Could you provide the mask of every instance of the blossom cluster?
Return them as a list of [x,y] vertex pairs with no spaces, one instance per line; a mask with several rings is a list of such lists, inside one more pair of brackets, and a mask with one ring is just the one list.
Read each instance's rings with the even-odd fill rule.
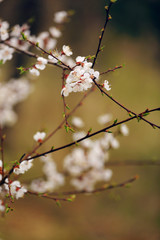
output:
[[[26,23],[21,26],[17,24],[14,26],[10,27],[9,23],[6,21],[2,21],[0,18],[0,43],[1,41],[0,48],[0,59],[4,64],[7,60],[11,60],[15,51],[16,47],[17,48],[21,50],[26,51],[31,47],[31,44],[30,44],[22,38],[22,32],[25,37],[25,39],[27,39],[34,44],[38,44],[39,47],[48,51],[54,50],[57,44],[57,40],[60,36],[61,38],[62,33],[60,29],[60,26],[51,26],[48,31],[42,32],[37,36],[31,34],[29,27]],[[53,19],[56,24],[61,24],[65,22],[69,14],[65,11],[59,11],[61,12],[56,12]],[[8,44],[9,46],[5,45]]]
[[[105,166],[109,158],[109,152],[110,148],[115,149],[119,148],[119,142],[112,133],[106,133],[100,138],[95,140],[87,139],[83,140],[78,147],[73,149],[71,153],[66,156],[64,160],[64,168],[71,177],[71,183],[77,190],[81,190],[92,191],[94,188],[97,182],[101,181],[105,181],[105,182],[110,180],[112,176],[112,172],[110,169],[106,169]],[[88,134],[83,131],[78,132],[73,134],[73,140],[76,141],[81,138],[85,137]],[[78,127],[84,126],[83,125],[79,118],[75,117],[77,118],[71,121]],[[107,120],[102,122],[105,124],[111,120],[111,116],[109,114],[107,119],[107,114],[98,119],[105,119]],[[120,131],[124,136],[127,135],[127,126],[123,124],[123,127]]]
[[80,92],[85,91],[90,88],[91,88],[93,81],[93,79],[99,80],[99,72],[94,70],[92,67],[92,63],[87,61],[85,58],[85,57],[78,56],[76,59],[76,66],[72,69],[74,70],[70,72],[66,79],[66,83],[61,92],[62,95],[66,97],[67,96],[72,92]]
[[[5,182],[1,188],[0,186],[0,195],[3,199],[4,197],[4,195],[13,198],[11,199],[15,198],[17,199],[22,198],[27,191],[27,188],[21,185],[21,184],[18,180],[12,181],[7,178],[6,178]],[[5,211],[5,207],[4,202],[1,198],[0,201],[0,210],[1,212]],[[0,182],[2,179],[2,160],[0,160]]]
[[32,90],[32,86],[27,79],[23,78],[19,78],[21,79],[12,79],[9,81],[5,83],[0,83],[0,122],[1,126],[5,126],[5,125],[9,126],[14,124],[16,122],[17,118],[17,116],[13,108],[18,103],[26,99],[31,92]]
[[39,159],[43,162],[43,166],[42,170],[45,176],[45,179],[43,178],[34,179],[31,183],[30,185],[30,189],[35,192],[40,193],[51,192],[61,186],[64,185],[65,179],[64,180],[64,175],[58,172],[56,166],[56,165],[52,158],[48,156],[44,157],[42,157]]

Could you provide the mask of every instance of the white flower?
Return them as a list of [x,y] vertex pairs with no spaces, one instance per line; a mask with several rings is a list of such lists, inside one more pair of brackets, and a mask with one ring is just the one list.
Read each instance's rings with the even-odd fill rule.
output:
[[[73,140],[76,141],[86,136],[87,135],[84,131],[80,131],[80,132],[73,133]],[[93,146],[93,143],[91,139],[86,139],[80,142],[80,144],[85,148],[89,148]]]
[[37,132],[33,137],[34,140],[41,143],[45,137],[46,135],[46,133],[44,132]]
[[71,86],[68,84],[67,84],[62,88],[61,92],[61,96],[62,95],[65,97],[67,97],[72,90]]
[[109,83],[106,79],[103,84],[103,86],[107,91],[111,90]]
[[58,28],[54,27],[50,27],[49,30],[52,36],[56,38],[59,38],[62,34],[60,30]]
[[85,57],[78,56],[76,59],[76,63],[80,63],[84,61],[85,59]]
[[5,188],[7,191],[11,193],[11,195],[17,199],[22,198],[27,191],[27,190],[23,185],[22,187],[19,181],[17,181],[17,180],[10,183],[8,182],[8,178],[6,181]]
[[2,49],[0,49],[0,60],[4,60],[3,61],[4,64],[7,60],[11,60],[13,56],[14,50],[14,49],[7,46],[4,46],[4,44]]
[[33,68],[30,68],[29,71],[31,74],[31,75],[35,76],[39,76],[40,74],[40,73],[37,69]]
[[[93,80],[91,79],[96,78],[97,81],[99,78],[99,72],[97,71],[93,71],[95,70],[90,67],[92,67],[92,63],[91,62],[87,62],[87,60],[85,60],[85,57],[81,57],[79,55],[76,59],[76,61],[77,65],[73,67],[73,69],[69,74],[66,80],[66,84],[62,90],[61,94],[65,95],[63,96],[68,96],[70,92],[80,92],[85,91],[92,87],[93,81]],[[67,88],[66,94],[64,94],[64,93]]]
[[72,119],[72,123],[75,127],[80,128],[82,128],[84,125],[84,123],[81,118],[77,117],[73,117]]
[[54,15],[54,21],[57,23],[63,23],[67,17],[68,15],[66,11],[58,11],[60,12],[56,12]]
[[14,168],[14,173],[18,175],[20,174],[24,174],[24,172],[28,171],[33,165],[32,161],[33,162],[32,158],[31,160],[26,161],[28,160],[26,160],[22,161],[19,165]]
[[71,51],[71,48],[69,46],[63,45],[62,50],[63,50],[63,54],[65,54],[66,56],[70,56],[74,53]]
[[112,119],[112,114],[105,114],[98,117],[98,122],[103,125],[104,124],[105,124],[111,121]]
[[128,136],[129,134],[129,130],[126,124],[122,124],[121,126],[120,124],[120,132],[123,134],[121,135]]
[[52,38],[50,38],[49,33],[50,32],[43,32],[39,34],[36,40],[36,42],[38,42],[40,47],[47,50],[48,51],[55,48],[56,44],[57,44],[57,40]]
[[4,203],[0,198],[0,211],[3,212],[5,211],[5,207]]
[[8,22],[5,21],[1,22],[0,20],[0,38],[3,42],[4,41],[9,37],[8,30],[9,25]]
[[37,59],[37,63],[35,65],[36,68],[42,70],[44,70],[48,61],[46,61],[48,60],[42,57],[38,57]]

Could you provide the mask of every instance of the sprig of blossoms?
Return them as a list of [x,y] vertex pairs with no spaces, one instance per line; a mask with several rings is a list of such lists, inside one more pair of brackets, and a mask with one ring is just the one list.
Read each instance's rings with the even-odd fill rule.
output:
[[62,89],[61,94],[66,97],[67,96],[72,92],[80,92],[85,91],[90,88],[91,88],[93,83],[93,79],[99,80],[99,75],[100,75],[98,71],[93,71],[95,70],[90,67],[92,67],[92,63],[87,61],[85,58],[85,57],[78,56],[76,59],[76,65],[66,78],[66,83],[64,87]]
[[1,126],[10,126],[14,124],[17,120],[17,116],[13,109],[16,104],[26,99],[33,89],[32,86],[27,79],[23,78],[17,79],[19,80],[12,79],[6,83],[0,83],[0,122]]
[[33,165],[33,160],[32,159],[30,160],[25,160],[20,163],[21,164],[16,165],[15,169],[14,167],[14,172],[16,175],[23,174],[30,169]]

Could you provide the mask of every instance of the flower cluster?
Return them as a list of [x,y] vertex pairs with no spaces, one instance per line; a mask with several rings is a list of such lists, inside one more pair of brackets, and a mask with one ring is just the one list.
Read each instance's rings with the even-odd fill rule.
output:
[[1,126],[8,125],[12,125],[16,122],[17,118],[17,116],[13,109],[14,106],[18,103],[22,101],[28,97],[32,90],[32,87],[30,83],[26,79],[22,78],[18,79],[19,80],[12,79],[6,83],[0,83],[0,122]]
[[16,175],[23,174],[30,169],[33,165],[33,160],[32,159],[30,160],[25,160],[21,162],[21,163],[16,165],[14,169],[14,172]]
[[93,83],[93,79],[99,80],[99,73],[98,71],[94,71],[94,69],[92,69],[92,63],[87,61],[85,58],[85,57],[78,56],[76,59],[76,65],[73,69],[69,74],[66,79],[66,83],[61,92],[62,95],[66,97],[67,96],[72,92],[80,92],[85,91],[91,87]]
[[45,176],[46,180],[42,178],[40,178],[36,179],[31,182],[30,189],[35,192],[40,193],[51,192],[57,188],[63,185],[64,185],[64,178],[63,174],[58,173],[56,167],[56,165],[52,158],[47,156],[48,157],[42,157],[41,160],[42,161],[44,165],[43,164],[43,169],[42,169]]
[[[64,168],[71,177],[71,183],[77,190],[81,190],[92,191],[94,188],[96,183],[100,181],[105,181],[105,182],[110,180],[112,175],[112,170],[104,168],[109,157],[109,152],[110,148],[115,149],[119,148],[119,143],[112,133],[105,133],[102,137],[96,140],[86,139],[80,142],[80,146],[72,150],[72,152],[65,157],[64,162]],[[81,131],[73,134],[73,140],[76,141],[81,138],[85,137],[87,134],[83,131]],[[107,121],[112,119],[109,114]],[[80,120],[78,120],[78,127],[79,125]],[[127,130],[126,124],[124,125],[126,129]],[[77,119],[71,121],[75,122],[74,121]],[[107,115],[103,116],[106,117]]]

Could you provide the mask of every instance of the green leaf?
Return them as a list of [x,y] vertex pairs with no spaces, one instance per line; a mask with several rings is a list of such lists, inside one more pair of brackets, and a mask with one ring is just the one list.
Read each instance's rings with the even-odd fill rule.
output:
[[39,42],[37,42],[36,45],[36,47],[39,47]]
[[61,207],[61,204],[59,200],[56,200],[56,205],[59,207]]
[[22,66],[17,68],[20,72],[20,74],[22,74],[26,71],[24,67],[23,68]]
[[69,127],[69,130],[74,133],[75,131],[73,128]]
[[149,115],[149,112],[145,112],[144,114],[143,112],[143,116],[145,116]]
[[25,42],[27,40],[27,36],[22,32],[21,33],[22,38]]
[[3,63],[3,60],[0,60],[0,65],[4,64]]
[[65,125],[64,127],[67,133],[69,132],[70,128],[69,126]]
[[69,111],[70,109],[69,105],[66,105],[66,107]]
[[88,135],[91,133],[92,129],[91,127],[88,131]]
[[118,120],[119,119],[115,119],[114,122],[114,124],[116,124]]

